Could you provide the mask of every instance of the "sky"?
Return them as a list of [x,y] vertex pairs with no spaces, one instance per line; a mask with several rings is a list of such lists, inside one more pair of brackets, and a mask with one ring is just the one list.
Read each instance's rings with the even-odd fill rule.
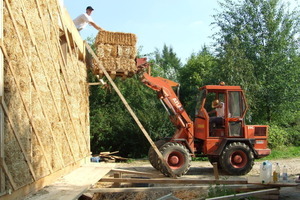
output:
[[[198,53],[204,45],[209,46],[213,41],[210,36],[218,30],[211,25],[214,20],[212,15],[216,14],[220,7],[216,0],[127,0],[83,0],[79,1],[69,0],[62,0],[72,19],[85,12],[86,6],[92,6],[94,10],[91,16],[96,24],[108,31],[132,33],[136,34],[138,39],[137,47],[142,47],[141,55],[151,53],[158,49],[161,51],[165,43],[168,47],[172,47],[178,57],[184,65],[192,53]],[[96,36],[98,31],[91,26],[88,26],[80,32],[83,39]],[[293,3],[299,0],[284,0]]]

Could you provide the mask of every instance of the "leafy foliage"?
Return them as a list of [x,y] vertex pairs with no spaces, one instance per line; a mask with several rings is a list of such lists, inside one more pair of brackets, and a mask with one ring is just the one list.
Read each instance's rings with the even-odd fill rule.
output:
[[[145,156],[150,145],[141,131],[123,104],[115,91],[110,88],[93,87],[91,90],[90,102],[91,112],[91,147],[93,152],[97,153],[101,151],[120,151],[120,155],[128,157],[141,157]],[[136,114],[146,130],[147,130],[153,140],[157,140],[173,133],[173,129],[166,113],[158,100],[154,92],[143,85],[137,77],[124,80],[118,80],[114,81],[125,98]]]
[[[231,84],[237,84],[242,85],[249,95],[248,97],[250,105],[252,109],[252,119],[256,122],[270,121],[276,120],[278,115],[282,116],[287,110],[294,109],[299,106],[299,101],[294,98],[299,98],[299,91],[296,86],[299,79],[299,70],[297,61],[299,46],[297,40],[297,34],[299,34],[299,13],[295,11],[291,12],[285,10],[284,4],[280,4],[280,0],[244,0],[239,3],[231,0],[221,4],[223,11],[214,16],[215,20],[214,24],[220,28],[220,31],[216,33],[215,37],[217,44],[217,49],[221,71],[220,75],[222,79]],[[291,99],[295,100],[291,105]],[[277,109],[279,107],[285,109]]]
[[164,44],[162,51],[160,52],[157,48],[154,53],[154,58],[151,59],[152,63],[152,67],[154,68],[154,75],[158,75],[171,80],[176,81],[177,81],[178,72],[182,65],[179,58],[176,55],[172,47],[168,47],[165,45]]
[[289,140],[288,137],[288,133],[284,128],[280,127],[279,127],[275,124],[274,124],[270,126],[269,132],[268,141],[270,148],[279,147],[285,146],[288,145]]
[[184,67],[179,70],[179,81],[181,85],[181,99],[183,102],[183,104],[190,115],[193,116],[195,106],[196,102],[196,96],[198,93],[200,87],[204,85],[211,84],[218,84],[219,80],[214,78],[215,71],[217,70],[217,64],[216,59],[209,51],[205,46],[198,54],[192,54],[187,63]]

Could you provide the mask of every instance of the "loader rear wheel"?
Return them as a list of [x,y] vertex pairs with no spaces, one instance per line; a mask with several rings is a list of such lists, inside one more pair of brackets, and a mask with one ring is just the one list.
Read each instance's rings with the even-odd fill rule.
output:
[[[158,162],[158,158],[157,154],[151,145],[148,152],[148,158],[150,163],[155,169],[159,170]],[[155,145],[157,146],[158,150],[162,145],[166,143],[166,141],[164,140],[159,140],[155,142]]]
[[[190,167],[191,158],[190,154],[188,150],[184,145],[174,142],[169,142],[161,146],[160,150],[166,162],[171,169],[174,174],[179,177],[185,174],[186,174]],[[159,169],[165,176],[170,176],[170,174],[167,169],[167,168],[162,162],[160,159],[158,159]]]
[[234,175],[244,175],[248,173],[252,168],[254,163],[254,155],[252,151],[249,147],[249,146],[244,143],[238,142],[234,142],[226,146],[220,157],[220,158],[219,162],[223,170],[229,174]]

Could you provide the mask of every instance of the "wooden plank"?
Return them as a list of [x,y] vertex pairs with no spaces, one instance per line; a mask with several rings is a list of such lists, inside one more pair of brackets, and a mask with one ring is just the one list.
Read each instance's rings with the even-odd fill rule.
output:
[[[47,158],[45,150],[41,140],[37,132],[31,116],[29,110],[26,105],[20,89],[19,84],[16,78],[16,76],[10,63],[9,65],[10,70],[13,75],[14,80],[17,86],[17,88],[22,100],[24,108],[27,114],[34,133],[37,138],[39,144],[41,148],[42,153],[44,157],[49,170],[50,170],[51,174],[53,171],[52,167],[48,158]],[[30,63],[27,54],[27,52],[24,47],[23,42],[18,29],[16,21],[12,13],[10,5],[8,1],[9,0],[5,0],[6,6],[10,16],[12,20],[13,25],[23,53],[27,61],[27,62],[25,63]],[[2,50],[4,54],[5,54],[5,58],[10,62],[10,58],[9,58],[7,53],[4,53],[6,51],[4,46],[2,46]],[[30,65],[28,64],[28,70],[29,68],[31,78],[34,78],[32,72]]]
[[84,193],[89,189],[96,183],[97,183],[99,179],[107,174],[116,164],[93,163],[89,163],[84,165],[68,174],[64,176],[52,184],[46,187],[34,194],[28,197],[28,199],[33,200],[73,200],[77,199]]
[[140,175],[151,176],[151,177],[155,176],[157,177],[158,175],[152,173],[142,172],[129,170],[117,169],[112,169],[112,172],[117,172],[125,174],[131,174]]
[[[0,157],[4,157],[4,115],[2,107],[0,110]],[[0,97],[2,98],[4,94],[4,64],[3,53],[4,52],[0,51]],[[3,41],[3,1],[0,1],[0,42],[2,45]],[[5,178],[4,173],[1,168],[0,171],[0,194],[3,192],[5,192]]]
[[[92,193],[118,193],[125,192],[123,193],[130,192],[135,192],[160,191],[164,191],[168,190],[172,191],[181,190],[193,190],[204,189],[208,189],[212,186],[204,185],[191,185],[187,186],[171,186],[163,187],[165,186],[155,187],[138,187],[118,188],[93,188],[88,190],[87,192]],[[258,190],[258,189],[265,190],[259,187],[261,186],[249,185],[227,185],[221,186],[227,189],[232,189],[234,190],[240,188],[250,188]],[[277,193],[276,192],[277,188],[270,188],[275,191],[269,191],[273,194],[273,192]]]
[[248,183],[259,185],[267,186],[272,187],[294,187],[299,185],[298,183],[292,182],[277,182],[275,183],[271,182],[267,184],[262,184],[260,181],[258,176],[249,176],[248,179]]
[[12,187],[14,191],[15,189],[16,191],[17,187],[14,181],[12,176],[11,175],[9,170],[4,160],[4,158],[0,157],[0,164],[1,170],[2,168],[5,174],[8,178],[10,184]]
[[237,199],[245,197],[254,197],[263,195],[272,193],[278,191],[278,189],[276,188],[271,188],[273,189],[268,189],[256,191],[249,192],[245,193],[230,195],[228,195],[220,197],[207,198],[206,200],[230,200],[234,198],[235,199]]
[[34,182],[28,184],[21,188],[20,188],[12,193],[13,194],[8,194],[4,196],[1,196],[1,200],[14,200],[22,198],[20,197],[24,197],[27,195],[31,193],[31,194],[38,191],[46,186],[51,184],[53,183],[63,176],[75,170],[81,166],[85,163],[86,163],[86,158],[83,159],[77,162],[67,166],[64,168],[57,171]]
[[151,183],[170,184],[246,184],[248,183],[247,180],[212,180],[206,179],[208,180],[196,179],[179,179],[161,178],[142,179],[136,178],[103,178],[99,181],[104,182],[115,182],[134,183]]
[[[52,139],[53,139],[55,147],[60,159],[60,162],[63,168],[65,166],[62,154],[58,146],[58,143],[55,136],[53,131],[52,126],[49,119],[44,107],[46,107],[43,105],[47,105],[40,99],[41,95],[38,87],[32,72],[31,68],[29,66],[30,70],[32,81],[37,93],[37,97],[42,109],[42,112],[46,120],[46,122],[50,131]],[[57,101],[54,98],[53,92],[46,73],[45,66],[43,59],[41,56],[40,52],[36,43],[33,31],[29,21],[28,22],[26,10],[24,7],[24,3],[23,0],[20,0],[21,6],[22,11],[23,9],[23,16],[25,20],[25,23],[30,34],[31,42],[32,40],[33,46],[34,46],[38,56],[41,63],[42,68],[45,75],[45,78],[51,94],[53,102]]]
[[176,176],[170,168],[168,164],[166,162],[161,153],[158,149],[155,144],[152,140],[148,133],[138,118],[135,114],[130,106],[118,88],[106,70],[101,64],[98,58],[94,52],[91,48],[88,43],[85,42],[86,47],[88,51],[92,56],[95,60],[98,66],[103,72],[110,83],[111,84],[118,95],[129,112],[139,127],[141,131],[142,131],[146,138],[157,154],[159,159],[160,159],[163,164],[167,169],[170,175],[174,178],[176,178]]
[[157,191],[174,190],[172,191],[179,190],[186,190],[199,189],[203,188],[205,189],[210,187],[208,186],[175,186],[171,187],[139,187],[121,188],[96,188],[90,189],[86,192],[93,193],[120,193],[125,192],[123,193],[130,192],[138,192]]
[[88,83],[89,86],[102,85],[104,84],[100,82],[95,82],[93,83]]

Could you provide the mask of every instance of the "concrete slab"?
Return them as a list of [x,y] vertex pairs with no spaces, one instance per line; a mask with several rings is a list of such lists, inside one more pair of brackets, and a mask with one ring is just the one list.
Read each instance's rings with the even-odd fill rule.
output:
[[69,199],[67,200],[77,199],[86,191],[91,188],[92,185],[96,183],[112,169],[115,167],[116,163],[88,163],[79,168],[75,170],[69,174],[61,178],[54,183],[50,185],[45,187],[41,190],[36,193],[29,196],[24,199],[26,200],[64,200]]

